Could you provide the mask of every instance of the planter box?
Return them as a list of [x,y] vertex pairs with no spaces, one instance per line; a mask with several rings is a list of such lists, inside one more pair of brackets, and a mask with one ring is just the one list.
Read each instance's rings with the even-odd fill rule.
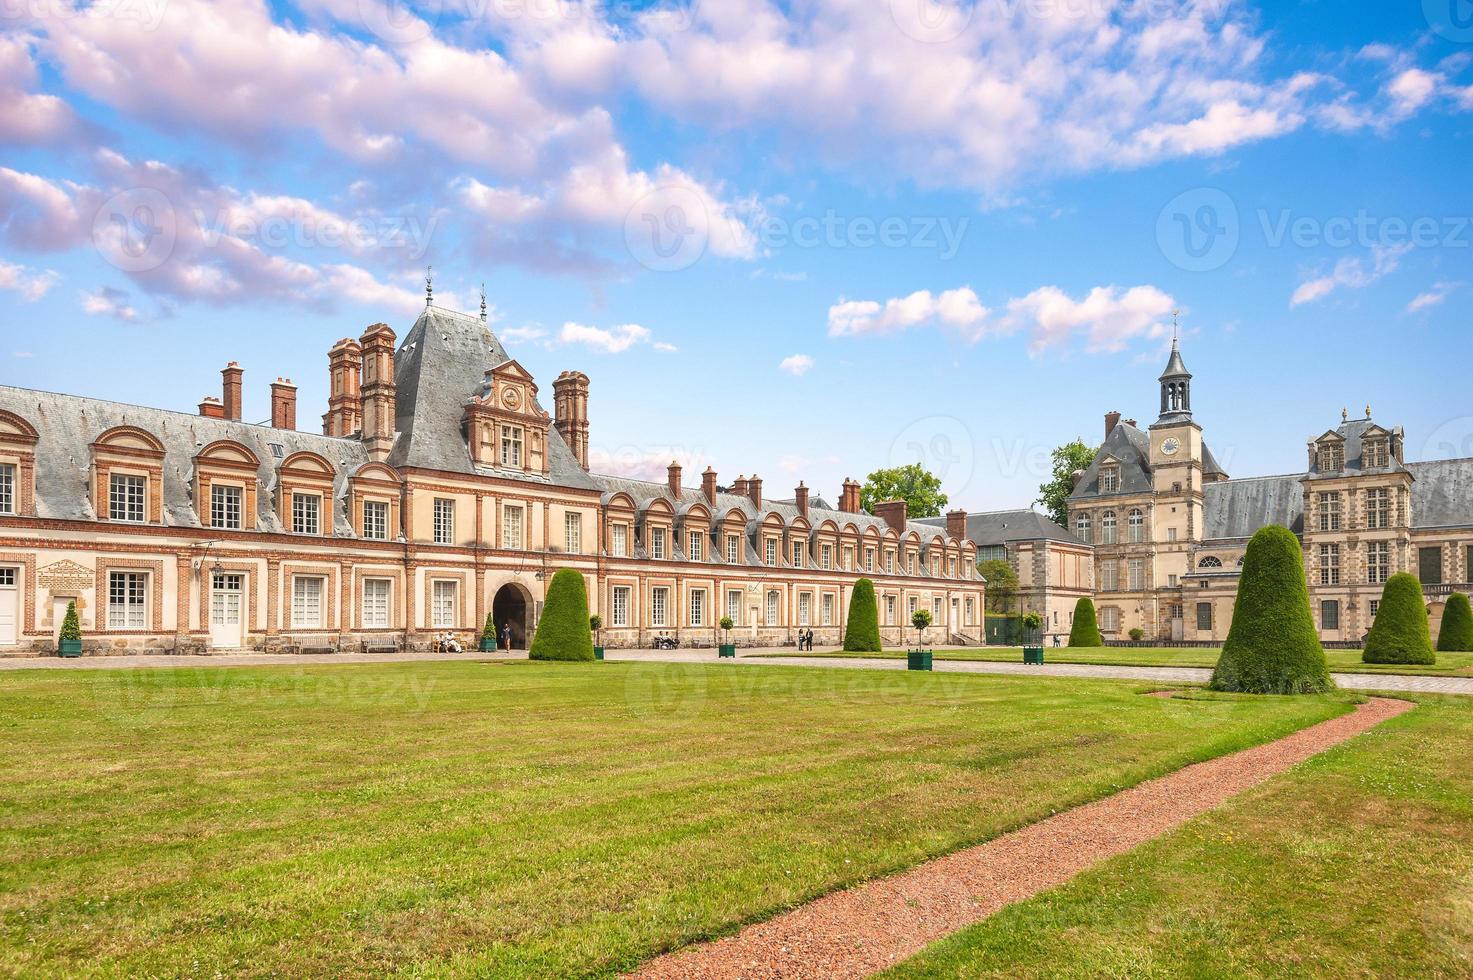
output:
[[605,648],[601,646],[594,646],[593,650],[594,652],[594,657],[596,661],[604,661]]
[[489,639],[484,637],[479,640],[478,651],[484,653],[495,652],[497,649],[497,644],[495,639]]
[[1024,663],[1032,665],[1042,665],[1044,662],[1044,649],[1041,645],[1037,647],[1024,647]]
[[933,650],[907,650],[907,669],[911,671],[933,671]]
[[718,658],[735,658],[736,654],[736,649],[735,644],[718,644]]
[[74,658],[82,655],[82,640],[59,640],[58,655],[62,657]]

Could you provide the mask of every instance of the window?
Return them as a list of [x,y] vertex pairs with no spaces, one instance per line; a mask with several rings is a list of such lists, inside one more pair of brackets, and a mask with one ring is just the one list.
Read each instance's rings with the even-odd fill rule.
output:
[[1321,603],[1321,629],[1326,630],[1338,630],[1340,626],[1340,603],[1336,600],[1327,600]]
[[777,539],[770,537],[765,539],[765,563],[769,566],[773,566],[777,565]]
[[581,513],[571,513],[565,513],[565,551],[570,554],[582,554],[581,533]]
[[885,569],[887,574],[893,574],[895,570],[895,554],[893,550],[887,550],[885,554]]
[[1117,544],[1117,519],[1115,511],[1106,511],[1101,517],[1101,543],[1108,545]]
[[1109,465],[1100,468],[1100,493],[1113,493],[1119,491],[1120,476],[1118,466]]
[[504,425],[501,428],[501,446],[500,451],[501,465],[507,467],[518,468],[522,467],[522,428]]
[[1369,612],[1373,622],[1378,614],[1380,602],[1379,600],[1371,600],[1369,604]]
[[765,621],[767,626],[774,626],[778,625],[779,610],[779,593],[775,590],[767,591],[765,605]]
[[869,572],[874,572],[875,551],[873,547],[867,547],[865,551],[865,570]]
[[687,556],[690,561],[701,561],[703,552],[702,536],[702,532],[696,531],[691,531],[688,535],[688,549]]
[[1092,543],[1092,522],[1089,514],[1079,514],[1076,519],[1076,534],[1079,539],[1086,543]]
[[893,595],[886,595],[884,608],[885,610],[885,625],[895,625],[896,615],[896,597]]
[[1341,549],[1339,544],[1322,544],[1319,549],[1320,579],[1320,585],[1339,585],[1341,580]]
[[1323,492],[1319,494],[1319,531],[1324,532],[1331,532],[1340,531],[1342,526],[1341,515],[1341,492]]
[[509,550],[520,550],[523,546],[523,507],[507,505],[503,510],[502,537],[502,548]]
[[108,610],[108,628],[112,630],[146,630],[146,595],[147,577],[145,573],[133,572],[109,572]]
[[362,584],[363,588],[362,599],[362,626],[366,629],[390,627],[389,612],[391,581],[387,579],[365,579]]
[[741,622],[741,600],[742,594],[740,590],[729,590],[727,593],[727,608],[726,615],[732,622],[734,626],[739,626]]
[[739,535],[729,534],[726,537],[726,559],[728,563],[737,563],[739,560]]
[[651,590],[651,598],[650,609],[652,626],[664,628],[667,624],[668,588],[662,587],[656,587]]
[[843,550],[843,568],[845,571],[854,569],[854,550],[852,546],[845,546]]
[[8,465],[0,465],[0,514],[16,514],[15,476],[15,466]]
[[1370,542],[1367,546],[1367,566],[1368,584],[1384,584],[1390,578],[1390,542]]
[[1169,543],[1175,543],[1178,539],[1178,528],[1173,527],[1168,529],[1167,534],[1167,539]]
[[1363,453],[1364,457],[1363,464],[1365,468],[1375,469],[1386,468],[1389,464],[1389,448],[1386,439],[1376,439],[1366,443]]
[[614,586],[611,593],[611,624],[616,627],[627,627],[629,623],[629,611],[631,592],[631,588],[627,586]]
[[1442,559],[1443,551],[1442,547],[1419,548],[1418,557],[1419,579],[1424,586],[1443,584]]
[[1197,605],[1197,630],[1205,632],[1211,632],[1213,628],[1213,604],[1209,602],[1199,602]]
[[798,601],[798,625],[803,626],[811,625],[811,593],[804,592],[799,594]]
[[1100,566],[1101,591],[1111,592],[1119,590],[1119,573],[1117,559],[1106,559],[1101,561]]
[[433,504],[433,542],[437,544],[452,544],[454,540],[454,519],[455,503],[452,499],[436,498]]
[[1221,559],[1215,556],[1206,556],[1199,561],[1198,566],[1199,569],[1221,569],[1223,566]]
[[1137,508],[1130,511],[1128,518],[1129,538],[1130,543],[1141,543],[1145,542],[1144,519],[1143,512]]
[[822,569],[827,570],[832,568],[832,544],[824,544],[821,549],[821,556],[820,565]]
[[1391,527],[1391,507],[1390,490],[1382,488],[1367,491],[1367,529],[1383,529]]
[[0,568],[0,587],[14,587],[16,584],[16,569],[12,567]]
[[610,550],[612,555],[616,557],[627,557],[627,526],[623,524],[613,524],[611,528],[611,543]]
[[690,594],[690,623],[692,627],[699,627],[704,626],[704,618],[706,591],[702,589],[693,589]]
[[911,575],[915,575],[916,571],[916,556],[914,553],[910,553],[907,558],[907,574]]
[[977,562],[1007,559],[1007,551],[1006,546],[1000,545],[978,547]]
[[291,623],[293,629],[316,629],[322,627],[322,599],[324,588],[324,580],[319,577],[294,577],[292,588],[292,600]]
[[458,581],[438,580],[432,583],[431,608],[431,624],[434,628],[451,629],[458,627],[457,607],[458,603]]
[[140,476],[116,475],[110,477],[110,489],[109,508],[111,520],[139,523],[145,522],[145,499],[146,479]]
[[655,527],[650,530],[651,539],[650,556],[655,559],[664,559],[666,556],[666,529],[662,527]]
[[1146,587],[1145,563],[1143,559],[1131,559],[1128,563],[1128,588],[1132,591],[1143,591]]
[[804,561],[803,562],[804,545],[802,542],[794,541],[791,548],[793,567],[798,568],[803,567]]
[[1120,629],[1120,610],[1115,607],[1102,607],[1100,611],[1099,626],[1102,632],[1117,633]]
[[211,487],[211,526],[224,529],[240,529],[242,525],[242,509],[243,491],[241,487],[216,485]]
[[917,598],[912,596],[908,600],[908,614],[912,619],[917,609]]
[[320,520],[321,498],[315,495],[292,494],[293,528],[293,533],[315,535],[320,533]]
[[1323,472],[1338,472],[1344,468],[1344,462],[1343,447],[1339,445],[1327,445],[1319,447],[1318,454],[1318,469]]
[[822,596],[821,604],[822,612],[822,626],[833,626],[834,618],[834,595],[827,593]]
[[938,624],[942,623],[943,603],[942,598],[933,598],[933,607],[932,611],[933,621]]
[[[363,535],[365,539],[380,540],[387,540],[389,503],[382,501],[365,501],[363,507]],[[438,507],[437,506],[435,536],[435,541],[439,541]]]

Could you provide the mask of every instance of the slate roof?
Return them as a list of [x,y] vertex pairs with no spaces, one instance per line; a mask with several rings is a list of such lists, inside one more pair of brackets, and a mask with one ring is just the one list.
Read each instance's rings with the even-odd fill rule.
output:
[[1406,466],[1413,476],[1412,499],[1414,526],[1418,528],[1463,527],[1473,526],[1473,458],[1411,463]]
[[[990,512],[972,513],[967,515],[967,537],[980,547],[1004,545],[1013,541],[1046,539],[1089,547],[1070,531],[1030,508]],[[945,518],[926,518],[917,522],[945,528]]]
[[1388,430],[1369,419],[1347,421],[1334,430],[1344,441],[1344,470],[1333,473],[1320,470],[1318,454],[1313,454],[1310,475],[1322,477],[1345,473],[1351,475],[1374,473],[1407,472],[1409,468],[1395,460],[1395,452],[1388,455],[1390,466],[1373,469],[1365,467],[1363,463],[1363,442],[1366,435],[1374,429],[1386,432],[1390,436],[1398,440],[1404,436],[1400,427]]
[[1304,516],[1302,474],[1284,475],[1223,481],[1204,485],[1204,540],[1248,538],[1265,526],[1272,524],[1284,526],[1298,534],[1304,532]]
[[1120,494],[1135,494],[1152,492],[1153,486],[1150,462],[1150,441],[1148,433],[1123,420],[1115,426],[1098,451],[1094,460],[1072,493],[1071,499],[1100,497],[1099,480],[1100,470],[1106,459],[1112,457],[1120,463]]

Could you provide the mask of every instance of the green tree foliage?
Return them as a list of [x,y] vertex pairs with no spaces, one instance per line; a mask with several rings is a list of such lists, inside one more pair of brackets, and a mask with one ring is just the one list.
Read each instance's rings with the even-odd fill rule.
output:
[[549,661],[594,661],[594,655],[586,590],[583,576],[573,569],[561,569],[553,576],[541,620],[538,624],[530,652],[530,659]]
[[492,614],[488,613],[486,617],[481,636],[482,640],[490,643],[495,647],[497,644],[497,632]]
[[882,648],[878,622],[878,608],[873,582],[866,578],[861,578],[856,583],[852,592],[842,649],[849,652],[882,652]]
[[1079,438],[1055,449],[1052,455],[1052,477],[1040,487],[1040,496],[1036,503],[1043,505],[1045,512],[1051,520],[1062,526],[1068,526],[1068,501],[1073,491],[1073,475],[1076,471],[1088,469],[1098,452],[1098,447],[1092,449]]
[[1473,605],[1466,594],[1454,593],[1449,599],[1444,612],[1438,639],[1437,651],[1445,652],[1473,652]]
[[1098,627],[1095,607],[1090,597],[1082,597],[1077,602],[1074,614],[1069,643],[1070,648],[1103,647],[1103,638]]
[[977,563],[978,571],[986,581],[986,607],[988,611],[1005,614],[1012,611],[1020,586],[1019,578],[1009,562],[1004,559],[990,559]]
[[918,463],[874,471],[869,475],[861,489],[861,507],[872,513],[877,503],[904,499],[907,503],[907,513],[910,518],[919,518],[940,516],[949,499],[941,491],[941,480]]
[[1366,642],[1363,657],[1364,663],[1432,665],[1436,659],[1432,646],[1428,613],[1420,582],[1416,576],[1404,573],[1392,576],[1386,583],[1376,618]]
[[930,612],[925,609],[917,609],[912,615],[912,626],[917,630],[919,643],[924,632],[932,623],[932,617]]
[[58,639],[66,641],[80,641],[82,636],[79,617],[75,601],[69,602]]
[[1210,684],[1214,690],[1263,694],[1295,694],[1321,692],[1334,688],[1311,612],[1301,547],[1295,534],[1281,526],[1267,526],[1255,534],[1247,550],[1239,583],[1232,624]]

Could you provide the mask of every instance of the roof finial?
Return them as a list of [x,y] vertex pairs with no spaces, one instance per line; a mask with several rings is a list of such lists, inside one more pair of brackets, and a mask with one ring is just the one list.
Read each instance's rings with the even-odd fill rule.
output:
[[1173,350],[1178,349],[1179,339],[1179,319],[1180,309],[1172,311],[1173,321]]
[[1365,409],[1365,417],[1368,421],[1372,418],[1372,411],[1371,407],[1368,403]]
[[431,306],[433,301],[433,287],[432,283],[433,279],[432,266],[427,266],[426,271],[425,283],[426,287],[426,304],[427,308]]
[[482,283],[480,289],[480,318],[483,323],[487,322],[488,315],[487,308],[486,293],[484,283]]
[[1347,423],[1349,417],[1348,406],[1342,410],[1342,421]]

